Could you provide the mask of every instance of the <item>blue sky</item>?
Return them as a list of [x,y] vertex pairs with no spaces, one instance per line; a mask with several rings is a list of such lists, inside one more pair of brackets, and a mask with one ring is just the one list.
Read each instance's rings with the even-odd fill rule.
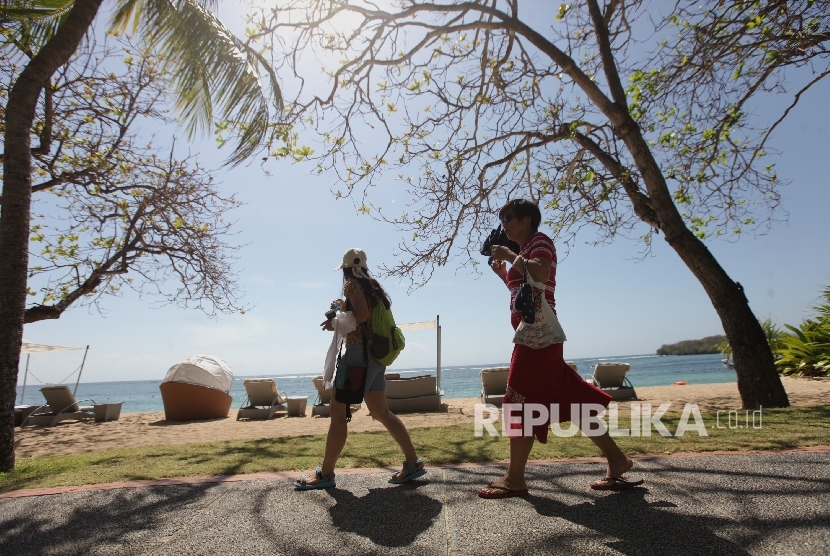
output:
[[[90,345],[83,381],[162,379],[168,367],[194,354],[213,354],[226,360],[238,375],[289,375],[320,372],[331,337],[317,327],[331,299],[339,295],[342,275],[333,270],[348,247],[361,247],[367,252],[370,269],[391,261],[405,234],[356,212],[351,200],[334,200],[332,178],[311,174],[311,165],[271,164],[269,177],[256,165],[217,173],[223,190],[236,193],[247,204],[234,212],[238,261],[236,266],[251,312],[210,320],[201,312],[170,307],[151,309],[153,298],[139,299],[131,293],[105,301],[106,316],[87,308],[73,308],[57,320],[27,324],[24,334],[26,341],[76,347]],[[640,261],[640,245],[624,239],[607,246],[593,247],[578,241],[557,271],[557,312],[569,339],[565,346],[566,358],[651,354],[662,344],[722,333],[720,322],[701,286],[659,235],[651,256]],[[707,244],[731,277],[742,284],[757,317],[772,317],[775,322],[796,324],[809,315],[823,284],[830,284],[830,259],[827,246],[830,235],[830,120],[825,99],[830,98],[830,80],[811,90],[776,132],[771,146],[782,153],[774,158],[781,178],[792,182],[781,190],[788,221],[774,224],[769,234],[755,237],[745,234],[738,242],[712,241]],[[442,365],[476,365],[508,361],[512,348],[506,287],[490,273],[480,276],[451,267],[440,269],[427,286],[407,294],[407,284],[384,279],[398,323],[440,318],[443,329]],[[46,382],[60,380],[81,363],[81,351],[32,355],[29,369]],[[394,367],[398,369],[435,365],[435,331],[407,333],[407,347]],[[372,201],[387,207],[407,202],[404,194],[392,177]],[[190,146],[206,162],[219,159],[207,139]],[[776,100],[757,110],[761,122],[775,117]]]

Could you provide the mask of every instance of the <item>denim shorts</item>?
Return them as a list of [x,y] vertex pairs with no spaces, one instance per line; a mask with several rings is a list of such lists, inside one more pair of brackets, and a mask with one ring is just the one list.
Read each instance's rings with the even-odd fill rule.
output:
[[[380,392],[385,391],[386,384],[384,375],[386,367],[380,364],[372,355],[370,350],[368,356],[369,363],[368,367],[365,392]],[[365,366],[364,360],[363,343],[359,342],[348,346],[343,355],[343,359],[348,366],[357,366],[361,367]]]

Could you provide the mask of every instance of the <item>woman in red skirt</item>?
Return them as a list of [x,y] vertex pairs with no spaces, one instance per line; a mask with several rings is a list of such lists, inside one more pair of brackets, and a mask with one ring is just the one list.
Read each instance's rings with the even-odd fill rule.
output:
[[[571,420],[570,409],[572,404],[596,404],[595,407],[607,407],[611,397],[584,380],[564,362],[563,345],[561,341],[536,349],[517,343],[512,355],[504,404],[516,404],[514,408],[525,408],[529,404],[539,404],[549,409],[559,407],[559,416],[550,411],[546,422],[532,425],[532,434],[523,427],[524,412],[513,412],[510,426],[510,460],[507,473],[501,479],[478,491],[479,496],[486,498],[503,498],[526,495],[525,467],[535,439],[545,444],[551,419],[559,423]],[[554,294],[555,284],[556,254],[552,239],[537,230],[542,216],[536,204],[524,199],[517,199],[508,202],[499,212],[499,218],[507,237],[521,246],[518,254],[504,246],[492,246],[492,270],[504,281],[511,293],[511,322],[514,328],[519,326],[523,316],[514,307],[514,301],[526,270],[534,281],[545,284],[544,297],[552,310],[555,306]],[[627,478],[623,475],[633,466],[633,461],[622,452],[606,430],[602,435],[588,435],[608,460],[606,478],[592,483],[591,488],[598,490],[618,490],[642,484],[642,479]],[[542,302],[542,289],[533,288],[535,306],[538,310]]]

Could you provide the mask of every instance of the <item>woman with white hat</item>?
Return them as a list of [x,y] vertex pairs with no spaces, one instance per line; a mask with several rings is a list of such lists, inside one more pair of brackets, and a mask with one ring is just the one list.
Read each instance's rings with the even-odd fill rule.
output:
[[[334,270],[342,270],[344,278],[343,292],[347,300],[336,300],[334,304],[352,313],[359,326],[345,337],[346,350],[343,356],[345,366],[367,367],[364,400],[373,418],[383,424],[401,449],[405,457],[402,470],[394,474],[389,482],[395,484],[408,482],[426,473],[423,460],[418,457],[408,432],[402,421],[388,409],[385,391],[385,367],[374,358],[370,352],[365,351],[363,331],[371,331],[372,309],[376,303],[383,303],[388,309],[391,304],[389,297],[377,280],[371,277],[367,268],[365,252],[357,247],[345,251],[342,264]],[[336,400],[336,396],[332,396],[330,423],[323,463],[311,474],[301,476],[293,485],[299,490],[330,488],[336,486],[334,468],[345,445],[348,433],[347,415],[347,405]],[[333,330],[331,319],[321,323],[323,330]]]

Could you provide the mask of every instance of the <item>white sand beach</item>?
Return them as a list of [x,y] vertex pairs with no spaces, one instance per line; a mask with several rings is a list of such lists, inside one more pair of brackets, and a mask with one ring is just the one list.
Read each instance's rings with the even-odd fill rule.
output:
[[[52,428],[30,427],[15,430],[16,456],[22,458],[79,453],[130,447],[149,446],[323,434],[328,430],[328,418],[310,417],[310,407],[305,418],[280,417],[267,421],[237,421],[234,409],[227,419],[196,422],[178,423],[164,421],[164,413],[142,413],[124,414],[115,422],[97,423],[92,421],[64,422]],[[735,382],[730,383],[637,388],[638,403],[650,403],[655,408],[663,403],[672,403],[671,410],[680,412],[686,403],[696,403],[702,411],[739,409],[742,405]],[[405,414],[400,416],[408,428],[429,427],[474,423],[474,405],[481,402],[478,398],[446,399],[446,411],[437,413]],[[792,406],[830,405],[830,380],[814,380],[783,377],[783,382]],[[351,432],[383,431],[382,425],[371,418],[364,407],[355,413],[349,427]],[[627,415],[629,402],[620,402],[620,414]]]

